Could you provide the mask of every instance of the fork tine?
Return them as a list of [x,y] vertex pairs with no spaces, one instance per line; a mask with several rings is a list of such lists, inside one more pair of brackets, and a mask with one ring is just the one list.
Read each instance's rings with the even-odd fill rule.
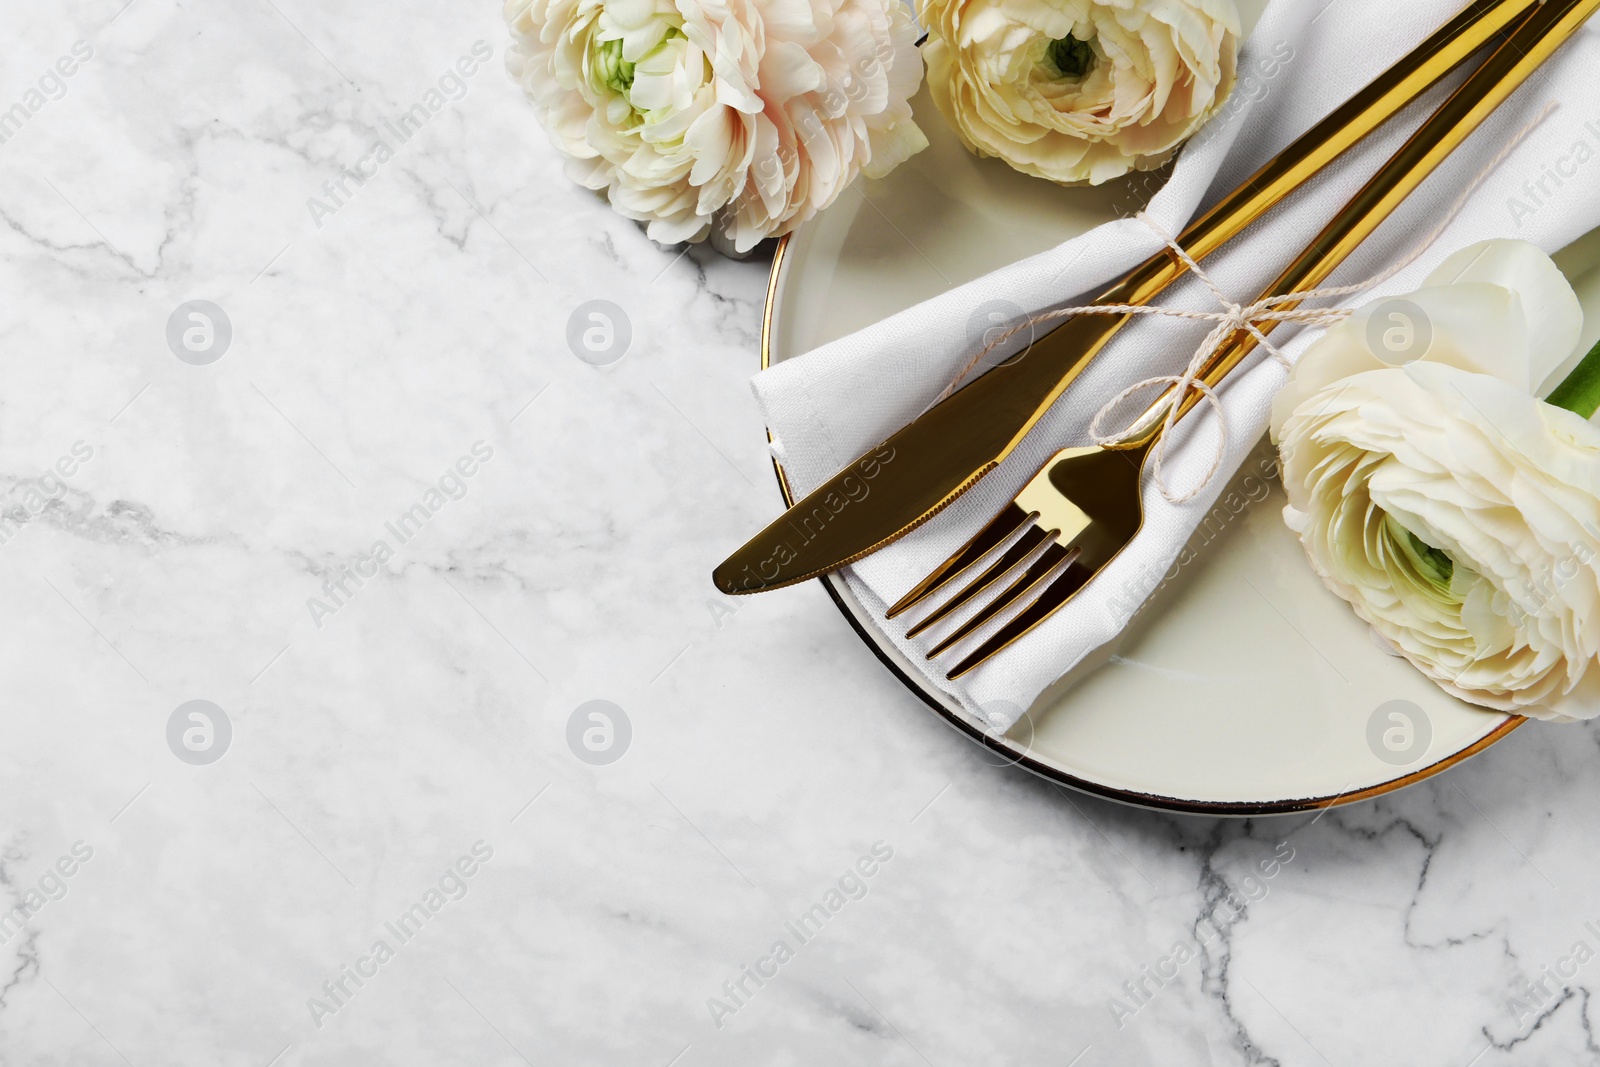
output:
[[1100,568],[1089,568],[1074,560],[1040,595],[1037,599],[976,650],[953,668],[947,677],[953,681],[970,672],[1033,630],[1066,604],[1099,572]]
[[907,638],[915,638],[965,605],[992,586],[1035,553],[1040,546],[1057,535],[1058,531],[1045,531],[1035,523],[997,560],[951,599],[907,631]]
[[1069,551],[1053,540],[1051,546],[1019,576],[1016,581],[984,608],[938,644],[927,655],[928,660],[934,659],[981,627],[1020,599],[1046,579],[1069,555]]
[[886,618],[893,619],[936,593],[998,546],[1034,517],[1021,509],[1014,502],[1009,504],[967,544],[888,610]]

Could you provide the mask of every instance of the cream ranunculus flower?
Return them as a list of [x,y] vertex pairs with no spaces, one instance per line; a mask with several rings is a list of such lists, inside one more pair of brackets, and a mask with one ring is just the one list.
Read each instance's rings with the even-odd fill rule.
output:
[[1156,169],[1222,105],[1233,87],[1241,22],[1234,0],[918,0],[930,36],[924,47],[930,91],[937,105],[970,150],[1002,159],[1020,171],[1066,184],[1099,184],[1134,170]]
[[858,174],[881,175],[927,144],[907,103],[922,79],[914,22],[900,0],[507,0],[504,13],[514,38],[507,67],[534,102],[555,145],[570,157],[569,173],[578,183],[606,191],[614,209],[631,218],[648,222],[648,236],[661,243],[703,240],[715,223],[739,252],[789,230],[831,203]]
[[[1545,719],[1577,721],[1600,713],[1600,426],[1544,402],[1534,395],[1577,346],[1583,318],[1576,296],[1548,256],[1524,242],[1492,241],[1458,252],[1402,303],[1378,299],[1332,330],[1304,353],[1275,402],[1272,423],[1289,500],[1285,515],[1321,576],[1388,644],[1450,693],[1481,706]],[[1400,366],[1396,350],[1424,347],[1425,356]]]

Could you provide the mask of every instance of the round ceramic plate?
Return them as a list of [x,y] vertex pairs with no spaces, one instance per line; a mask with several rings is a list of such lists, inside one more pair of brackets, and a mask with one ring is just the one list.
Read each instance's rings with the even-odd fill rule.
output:
[[[823,579],[843,612],[891,670],[951,723],[1022,766],[1072,787],[1136,804],[1172,810],[1244,815],[1297,811],[1372,797],[1427,778],[1500,740],[1524,720],[1478,709],[1444,695],[1408,664],[1379,650],[1365,625],[1317,579],[1280,515],[1285,500],[1278,484],[1252,474],[1235,486],[1248,505],[1235,514],[1220,506],[1190,545],[1197,557],[1165,584],[1119,640],[1053,686],[1008,735],[999,738],[932,684],[896,649],[843,581]],[[923,95],[914,103],[931,146],[884,180],[859,184],[785,243],[774,263],[763,334],[763,362],[783,361],[1127,212],[1150,182],[1064,190],[964,152]],[[1597,233],[1557,257],[1579,290],[1588,318],[1586,346],[1600,334],[1600,241]]]

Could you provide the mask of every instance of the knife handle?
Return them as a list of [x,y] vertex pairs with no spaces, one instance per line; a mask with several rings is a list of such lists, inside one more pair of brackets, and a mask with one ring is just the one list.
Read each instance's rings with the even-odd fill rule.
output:
[[[1600,9],[1600,0],[1546,0],[1462,86],[1431,116],[1267,290],[1261,298],[1307,291],[1327,279],[1347,258],[1469,136]],[[1196,378],[1214,388],[1260,344],[1255,334],[1241,329],[1209,359]],[[1170,388],[1134,423],[1133,434],[1116,443],[1117,449],[1142,447],[1161,434],[1176,385]],[[1179,406],[1179,419],[1203,398],[1200,389],[1191,388]],[[1280,325],[1275,319],[1255,324],[1264,335]],[[1279,304],[1280,311],[1297,307],[1299,302]]]
[[[886,546],[932,518],[999,465],[1131,316],[1085,316],[1069,319],[1033,344],[1029,358],[1006,362],[953,393],[870,452],[825,481],[720,564],[712,574],[717,587],[728,594],[752,593],[791,585],[842,567]],[[1203,258],[1478,51],[1541,0],[1474,0],[1448,23],[1286,149],[1184,232],[1184,248]],[[1104,303],[1146,303],[1185,272],[1181,259],[1166,249],[1116,284],[1101,298]],[[893,470],[867,487],[856,471],[864,466],[881,469],[893,459]]]
[[[1254,175],[1183,231],[1177,242],[1197,261],[1216,250],[1343,153],[1407,106],[1544,0],[1477,0],[1258,170]],[[1188,270],[1171,249],[1164,249],[1104,293],[1097,302],[1107,304],[1147,304]]]
[[[1177,241],[1193,261],[1203,259],[1474,55],[1514,22],[1523,25],[1555,0],[1477,0],[1308,131],[1182,232]],[[1033,342],[1028,357],[993,369],[925,413],[925,418],[969,390],[981,390],[987,403],[1025,410],[1017,419],[1011,439],[996,458],[997,464],[1015,448],[1132,316],[1105,316],[1091,330],[1079,330],[1077,319],[1069,319]],[[1099,297],[1096,303],[1108,305],[1145,305],[1188,271],[1183,259],[1165,247]],[[1135,423],[1135,433],[1150,426],[1149,411]],[[1129,447],[1148,442],[1148,434],[1132,438]]]

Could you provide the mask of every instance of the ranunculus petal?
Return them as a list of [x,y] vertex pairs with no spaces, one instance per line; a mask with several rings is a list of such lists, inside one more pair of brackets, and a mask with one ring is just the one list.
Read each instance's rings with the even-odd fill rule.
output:
[[1424,289],[1404,297],[1430,319],[1436,341],[1423,359],[1401,366],[1385,366],[1368,344],[1375,316],[1388,301],[1377,301],[1317,340],[1293,370],[1272,414],[1289,500],[1285,515],[1319,574],[1392,647],[1450,693],[1483,706],[1553,720],[1600,716],[1600,427],[1528,393],[1528,351],[1538,345],[1572,346],[1582,324],[1533,322],[1528,309],[1562,319],[1568,312],[1566,282],[1551,286],[1554,265],[1522,247],[1478,247],[1447,262]]
[[915,22],[901,0],[507,0],[504,14],[515,41],[506,66],[534,103],[554,143],[574,161],[569,171],[590,188],[604,189],[617,212],[649,223],[650,238],[665,243],[704,240],[714,223],[726,228],[729,244],[741,250],[789,230],[831,203],[860,173],[881,174],[926,144],[908,105],[922,77]]
[[[1223,105],[1234,85],[1240,22],[1234,0],[1067,0],[1043,4],[1033,0],[919,0],[919,10],[931,36],[924,47],[932,98],[968,148],[980,155],[999,157],[1018,170],[1065,184],[1100,184],[1131,171],[1157,168]],[[1075,69],[1062,70],[1051,51],[1069,37],[1076,41],[1077,56],[1063,61]]]
[[1506,368],[1504,372],[1489,371],[1530,392],[1542,394],[1557,383],[1547,381],[1579,343],[1584,318],[1581,305],[1571,285],[1548,255],[1531,243],[1518,240],[1492,240],[1473,245],[1449,257],[1424,281],[1424,287],[1449,286],[1477,282],[1498,286],[1514,293],[1520,300],[1529,331],[1524,348],[1528,358],[1526,366]]

